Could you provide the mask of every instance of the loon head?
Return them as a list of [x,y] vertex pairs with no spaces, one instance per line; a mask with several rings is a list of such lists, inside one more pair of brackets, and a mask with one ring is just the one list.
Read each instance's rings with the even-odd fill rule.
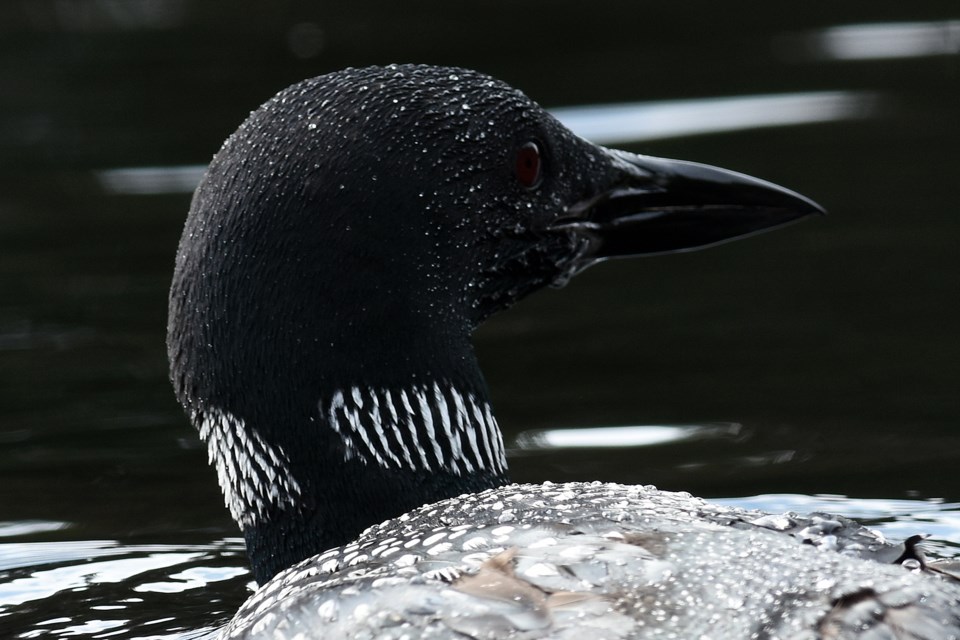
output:
[[168,351],[176,394],[207,445],[230,511],[244,531],[256,579],[261,582],[292,563],[350,540],[365,527],[429,502],[507,483],[504,449],[469,334],[488,316],[544,286],[559,286],[582,269],[608,258],[689,250],[758,232],[822,210],[808,199],[770,183],[709,166],[608,150],[580,139],[519,91],[475,71],[423,66],[390,66],[340,71],[292,85],[252,113],[216,155],[194,197],[179,248],[170,296]]

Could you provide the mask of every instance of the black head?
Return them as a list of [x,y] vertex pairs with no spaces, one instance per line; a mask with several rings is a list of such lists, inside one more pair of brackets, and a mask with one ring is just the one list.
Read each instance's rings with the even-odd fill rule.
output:
[[487,76],[468,70],[417,66],[392,66],[342,71],[292,85],[253,113],[217,154],[194,198],[179,250],[170,299],[168,349],[176,394],[207,441],[232,513],[245,530],[257,578],[262,580],[290,562],[350,539],[359,529],[428,501],[506,482],[503,450],[468,336],[484,318],[545,285],[558,285],[587,266],[605,258],[692,249],[752,233],[819,211],[815,204],[780,187],[721,169],[606,150],[579,139],[523,94]]

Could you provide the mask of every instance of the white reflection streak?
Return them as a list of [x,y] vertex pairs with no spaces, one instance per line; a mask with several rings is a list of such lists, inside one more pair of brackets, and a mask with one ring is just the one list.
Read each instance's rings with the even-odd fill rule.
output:
[[136,575],[185,563],[201,557],[201,553],[171,553],[167,554],[152,554],[147,557],[101,561],[35,571],[30,577],[18,578],[6,583],[0,583],[0,606],[19,605],[32,600],[42,600],[62,591],[82,589],[92,584],[117,583],[130,579]]
[[599,448],[648,446],[686,439],[696,434],[698,427],[688,427],[649,425],[644,426],[581,428],[545,430],[537,435],[538,444],[542,447],[553,448]]
[[916,520],[929,516],[933,521],[943,525],[953,526],[954,530],[960,532],[960,503],[949,503],[927,500],[858,498],[852,497],[820,494],[816,495],[790,494],[763,494],[755,496],[728,498],[716,498],[714,502],[737,508],[754,509],[771,513],[790,511],[801,513],[817,512],[842,513],[847,517],[865,519],[909,516]]
[[836,60],[863,60],[948,55],[960,53],[960,21],[881,23],[840,26],[828,28],[809,37],[811,48],[819,57]]
[[109,193],[131,195],[155,195],[193,192],[206,170],[206,165],[184,165],[182,166],[166,166],[119,168],[97,171],[96,176],[103,189]]
[[170,580],[165,582],[146,583],[133,588],[137,592],[180,593],[192,589],[203,588],[212,583],[231,579],[246,574],[249,570],[239,567],[218,567],[214,568],[202,567],[193,567],[169,576]]
[[68,528],[70,524],[66,522],[58,521],[32,520],[26,520],[24,521],[18,521],[0,522],[0,538],[30,535],[60,530]]
[[806,93],[765,95],[608,105],[597,105],[555,109],[550,112],[564,124],[580,136],[598,144],[619,144],[685,136],[769,127],[795,125],[853,119],[869,115],[875,100],[873,95],[853,92],[816,92]]

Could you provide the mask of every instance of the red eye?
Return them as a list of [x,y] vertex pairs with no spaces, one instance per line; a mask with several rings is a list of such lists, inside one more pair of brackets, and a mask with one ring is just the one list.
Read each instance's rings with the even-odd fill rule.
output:
[[534,188],[539,185],[541,174],[541,159],[540,150],[537,144],[533,141],[529,141],[524,144],[517,150],[515,170],[517,178],[521,185],[529,189]]

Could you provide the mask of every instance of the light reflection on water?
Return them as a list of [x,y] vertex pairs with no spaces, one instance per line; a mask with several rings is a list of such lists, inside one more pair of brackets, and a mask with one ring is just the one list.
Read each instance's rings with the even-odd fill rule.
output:
[[714,423],[691,425],[645,425],[535,430],[523,432],[517,435],[515,443],[519,449],[528,450],[611,448],[621,448],[652,446],[693,439],[727,438],[738,437],[743,426],[735,423]]
[[108,193],[128,195],[154,195],[184,193],[192,193],[195,189],[206,170],[207,165],[188,165],[184,166],[128,167],[102,170],[94,172],[102,188]]
[[841,92],[823,92],[774,95],[764,95],[626,104],[598,105],[553,109],[551,113],[580,136],[599,144],[625,144],[695,135],[712,134],[742,130],[832,122],[868,117],[874,112],[878,98],[870,93]]
[[[29,521],[0,522],[0,538],[4,538],[33,535],[58,531],[68,528],[70,524],[66,522],[50,521],[41,521],[31,520]],[[0,559],[0,569],[4,568]]]
[[873,60],[951,55],[960,54],[960,19],[935,22],[899,22],[856,24],[830,27],[807,35],[804,39],[811,57],[827,60]]
[[745,497],[712,499],[712,502],[745,509],[754,509],[776,513],[786,512],[807,513],[816,512],[837,513],[855,519],[868,526],[883,533],[890,540],[902,540],[917,534],[925,534],[931,536],[921,544],[925,552],[934,557],[951,558],[960,557],[960,503],[950,503],[939,500],[870,499],[829,495],[769,494]]
[[[228,548],[235,552],[242,549],[242,541],[234,539],[185,552],[182,547],[166,545],[134,546],[112,541],[33,542],[0,544],[0,567],[12,575],[27,569],[30,574],[0,583],[0,607],[22,604],[29,601],[45,598],[60,591],[81,589],[93,584],[116,583],[127,581],[144,574],[164,569],[190,565],[210,554]],[[192,566],[188,569],[168,574],[169,581],[144,583],[134,587],[134,591],[162,591],[167,593],[180,592],[228,579],[247,573],[247,569],[199,567]]]
[[[191,608],[187,598],[204,611],[208,621],[218,615],[217,621],[224,619],[248,593],[249,570],[243,559],[243,542],[233,538],[195,546],[155,545],[127,545],[114,541],[29,542],[0,544],[0,626],[17,638],[111,637],[116,634],[139,630],[137,637],[180,639],[207,637],[214,629],[211,625],[190,628],[175,615],[146,618],[144,613],[156,610],[146,599],[168,594],[179,606],[168,609],[169,614],[177,614]],[[75,602],[79,597],[86,607],[59,608],[59,603]],[[18,621],[12,629],[4,627],[5,618]],[[224,589],[227,593],[218,595],[218,589]]]

